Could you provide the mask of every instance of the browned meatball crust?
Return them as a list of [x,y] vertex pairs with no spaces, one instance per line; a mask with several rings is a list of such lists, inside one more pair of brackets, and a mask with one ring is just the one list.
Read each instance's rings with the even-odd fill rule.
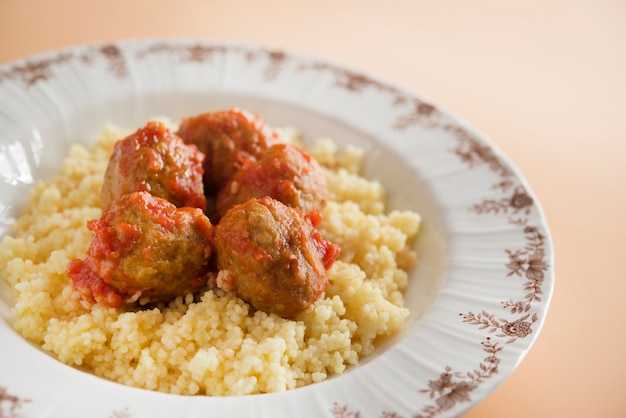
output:
[[85,260],[73,260],[68,267],[68,274],[72,279],[75,287],[87,302],[100,302],[116,308],[141,298],[142,303],[167,301],[198,289],[206,284],[209,261],[212,250],[211,242],[212,224],[200,208],[177,208],[166,200],[155,197],[145,191],[125,195],[114,201],[109,209],[104,211],[99,219],[88,222],[88,228],[94,232]]
[[283,143],[272,145],[257,161],[247,163],[220,191],[217,196],[216,209],[218,217],[223,215],[231,207],[244,202],[252,198],[261,198],[265,196],[269,196],[291,207],[307,212],[321,212],[326,204],[328,195],[326,178],[317,161],[304,151],[295,146]]
[[318,222],[318,218],[311,219],[299,211],[268,197],[260,199],[251,199],[244,203],[231,208],[214,228],[214,246],[217,258],[218,276],[217,285],[227,290],[234,290],[237,295],[257,309],[287,317],[292,316],[306,308],[318,299],[328,284],[326,269],[330,267],[339,253],[339,246],[324,240],[313,224]]
[[277,136],[265,123],[259,116],[234,108],[234,109],[205,113],[194,117],[184,118],[181,123],[177,134],[188,144],[194,144],[206,157],[204,164],[204,181],[207,194],[214,194],[241,168],[245,161],[254,160],[260,156],[262,152],[277,141]]
[[109,207],[113,201],[125,194],[140,191],[146,191],[157,197],[166,199],[178,207],[194,207],[206,210],[206,202],[203,183],[203,168],[204,156],[195,146],[186,144],[161,122],[150,122],[124,139],[116,142],[105,173],[101,194],[104,209]]

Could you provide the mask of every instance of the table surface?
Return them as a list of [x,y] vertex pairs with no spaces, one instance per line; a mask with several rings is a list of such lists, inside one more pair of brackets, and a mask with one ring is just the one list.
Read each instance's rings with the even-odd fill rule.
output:
[[0,64],[40,52],[81,43],[143,37],[192,37],[245,42],[308,53],[358,67],[410,88],[451,109],[490,137],[522,171],[544,208],[554,239],[557,279],[550,311],[539,338],[515,373],[466,417],[626,417],[626,358],[625,354],[626,287],[626,112],[626,2],[622,0],[489,0],[395,1],[319,0],[313,1],[253,0],[131,0],[81,1],[0,0]]

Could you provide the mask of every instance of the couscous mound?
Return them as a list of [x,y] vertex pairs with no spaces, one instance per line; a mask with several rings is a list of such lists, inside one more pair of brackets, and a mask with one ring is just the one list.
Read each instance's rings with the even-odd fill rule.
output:
[[[360,176],[362,152],[353,146],[340,150],[330,139],[321,139],[306,150],[321,164],[328,181],[329,200],[322,214],[323,220],[319,228],[324,237],[340,246],[341,255],[327,273],[329,283],[324,294],[309,308],[289,319],[254,309],[231,293],[216,289],[179,297],[166,305],[140,310],[106,307],[102,305],[83,306],[66,273],[69,261],[84,257],[91,238],[85,222],[99,217],[102,210],[101,191],[104,173],[115,142],[128,133],[114,126],[106,126],[94,147],[72,146],[56,177],[35,184],[29,202],[10,235],[3,238],[0,247],[0,276],[15,289],[16,299],[12,310],[15,330],[68,365],[76,366],[125,385],[183,395],[242,395],[283,391],[321,381],[332,375],[339,374],[373,351],[379,340],[398,331],[408,314],[403,301],[403,292],[408,284],[408,270],[418,259],[410,247],[411,240],[419,233],[420,216],[412,211],[385,211],[385,192],[381,184]],[[282,141],[299,144],[298,132],[291,128],[276,129]]]

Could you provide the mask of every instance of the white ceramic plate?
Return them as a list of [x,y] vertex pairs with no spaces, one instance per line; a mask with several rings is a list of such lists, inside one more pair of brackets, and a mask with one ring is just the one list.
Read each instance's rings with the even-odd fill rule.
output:
[[366,177],[379,179],[388,191],[390,208],[418,210],[425,226],[417,245],[422,262],[412,273],[405,301],[411,312],[404,330],[359,365],[339,377],[284,393],[238,397],[182,397],[126,387],[66,366],[27,342],[11,329],[11,294],[6,283],[2,287],[0,334],[0,416],[129,418],[182,416],[247,417],[448,417],[462,414],[488,395],[511,374],[533,344],[545,319],[554,283],[552,243],[539,203],[520,174],[491,142],[448,111],[403,88],[358,70],[299,54],[244,45],[190,40],[145,40],[96,45],[85,45],[32,57],[0,67],[0,236],[5,234],[26,201],[27,191],[36,180],[54,176],[71,143],[92,141],[107,121],[134,129],[156,114],[174,118],[235,106],[260,114],[271,126],[296,125],[308,139],[328,135],[341,144],[356,144],[366,149]]

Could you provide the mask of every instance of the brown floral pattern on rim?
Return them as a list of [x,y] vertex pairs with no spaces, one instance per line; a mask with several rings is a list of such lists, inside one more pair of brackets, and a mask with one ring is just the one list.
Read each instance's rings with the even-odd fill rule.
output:
[[76,60],[86,65],[92,65],[97,58],[101,56],[107,60],[108,64],[107,70],[116,77],[123,78],[127,76],[127,68],[125,59],[120,48],[114,44],[108,44],[87,49],[84,53],[77,55],[71,52],[61,52],[51,57],[38,59],[31,59],[20,65],[16,65],[3,72],[0,72],[0,84],[5,80],[18,80],[24,83],[27,87],[31,87],[40,82],[49,81],[55,77],[54,68],[64,65]]
[[[474,371],[464,372],[453,371],[452,367],[446,367],[436,380],[428,380],[428,388],[419,390],[420,393],[428,394],[430,398],[434,400],[434,404],[430,404],[425,406],[412,417],[415,418],[433,418],[440,414],[453,408],[459,404],[471,401],[471,392],[478,388],[481,383],[498,373],[498,367],[501,361],[498,355],[502,348],[498,342],[494,342],[488,337],[481,344],[483,350],[487,355]],[[335,403],[330,411],[333,418],[361,418],[361,411],[349,410],[347,406]],[[403,418],[394,412],[382,412],[378,418]]]
[[[529,215],[534,202],[533,199],[522,186],[517,186],[513,192],[513,194],[499,199],[486,199],[479,203],[472,206],[471,210],[479,214],[485,214],[489,213],[498,214],[502,213],[514,215]],[[508,220],[510,224],[524,225],[527,223],[527,219],[523,216],[519,217],[509,216]]]
[[11,67],[7,70],[0,72],[0,84],[5,80],[18,80],[24,83],[28,88],[40,82],[49,80],[54,76],[53,68],[68,62],[74,58],[74,54],[70,52],[62,52],[47,58],[29,60],[17,65]]
[[462,373],[453,371],[451,367],[446,367],[440,375],[438,379],[429,381],[427,389],[420,390],[421,393],[428,393],[431,399],[434,399],[434,405],[428,405],[424,407],[413,418],[432,418],[454,407],[460,403],[471,401],[470,393],[474,390],[487,379],[498,373],[498,366],[501,361],[497,354],[503,349],[497,342],[493,342],[488,336],[481,344],[487,355],[474,371]]
[[391,95],[395,103],[405,103],[407,99],[401,91],[391,86],[360,73],[354,72],[341,67],[326,63],[320,62],[312,62],[314,63],[300,64],[297,69],[301,71],[309,70],[329,72],[333,74],[336,86],[354,92],[363,92],[366,88],[371,88]]
[[485,165],[499,177],[498,181],[491,185],[492,189],[504,196],[495,198],[486,199],[474,205],[469,209],[479,214],[509,214],[508,223],[515,225],[525,225],[534,203],[534,199],[529,194],[523,186],[514,182],[514,172],[499,158],[491,147],[481,142],[463,127],[447,125],[443,128],[454,134],[458,141],[458,146],[451,151],[471,168],[481,165]]
[[[510,301],[501,302],[504,308],[509,309],[511,314],[524,314],[519,318],[510,320],[502,318],[496,319],[494,314],[483,311],[477,314],[471,312],[459,314],[465,323],[477,326],[481,329],[493,334],[499,338],[507,338],[506,344],[515,343],[517,339],[529,336],[533,332],[532,325],[538,321],[538,315],[527,313],[531,308],[532,302],[541,300],[540,296],[542,292],[541,287],[545,273],[549,266],[544,260],[544,253],[545,238],[536,227],[526,226],[524,232],[527,243],[524,249],[515,251],[505,250],[509,257],[509,261],[506,265],[509,271],[508,276],[523,276],[528,279],[524,286],[525,299],[520,301]],[[413,418],[432,418],[453,407],[458,403],[471,400],[469,393],[477,387],[485,379],[499,372],[497,366],[500,361],[496,355],[502,348],[497,342],[493,343],[489,337],[482,343],[485,351],[490,354],[474,373],[467,373],[467,379],[456,382],[459,387],[444,394],[441,389],[451,387],[453,377],[463,376],[457,373],[453,374],[448,366],[438,380],[429,382],[429,389],[421,392],[429,391],[431,398],[437,396],[435,404],[427,406]],[[497,213],[508,210],[509,206],[518,210],[525,209],[527,214],[533,201],[524,190],[517,188],[509,204],[498,209],[481,211],[474,209],[478,213],[488,212]],[[479,379],[473,380],[476,375]],[[495,165],[496,169],[501,170]]]
[[468,164],[470,168],[483,164],[487,166],[490,170],[500,177],[500,181],[492,185],[492,189],[504,192],[509,191],[513,185],[513,173],[508,166],[504,164],[491,147],[479,140],[465,128],[454,125],[445,125],[444,129],[453,134],[458,140],[458,146],[451,151],[459,156],[462,162]]
[[509,269],[508,277],[514,276],[525,277],[526,281],[524,285],[524,300],[515,301],[511,299],[501,303],[505,309],[510,309],[512,314],[520,313],[529,311],[533,302],[539,302],[543,293],[542,287],[546,271],[550,267],[545,260],[545,236],[539,232],[536,227],[526,226],[524,231],[527,244],[524,249],[512,251],[506,249],[509,259],[509,263],[505,266]]
[[437,108],[431,104],[414,99],[412,102],[412,110],[407,114],[398,118],[394,126],[396,129],[401,130],[407,129],[409,126],[417,124],[432,128],[437,126],[440,114]]
[[279,74],[284,63],[287,58],[287,56],[284,52],[280,51],[268,51],[269,65],[265,71],[265,76],[267,80],[272,80],[278,77]]
[[199,43],[192,45],[161,43],[157,43],[137,53],[136,57],[141,59],[154,54],[162,54],[166,53],[175,55],[183,62],[192,62],[201,63],[211,60],[214,56],[228,53],[237,52],[242,53],[247,61],[254,61],[260,58],[267,58],[269,63],[264,72],[265,79],[269,81],[277,78],[288,55],[281,51],[269,50],[252,50],[243,48],[219,46],[215,45],[203,45]]
[[[53,68],[76,60],[91,67],[99,57],[104,57],[108,63],[107,68],[108,72],[120,79],[127,77],[128,72],[126,59],[120,47],[112,43],[110,43],[88,49],[79,55],[71,52],[61,52],[54,56],[47,58],[30,60],[20,65],[16,65],[0,73],[0,84],[5,80],[19,80],[30,87],[42,81],[51,81],[54,77]],[[251,61],[266,57],[269,63],[264,72],[265,79],[270,81],[278,77],[284,64],[288,57],[283,51],[271,50],[254,50],[242,48],[197,44],[189,45],[162,43],[156,43],[136,53],[136,58],[140,59],[153,54],[175,54],[183,62],[202,63],[210,60],[214,55],[238,52],[244,55],[246,60]]]
[[533,315],[530,321],[525,321],[529,318],[530,314],[527,314],[516,320],[512,321],[505,319],[495,319],[494,315],[490,314],[485,311],[480,312],[482,313],[476,314],[469,312],[466,314],[460,314],[464,322],[479,326],[482,329],[488,330],[488,332],[493,333],[499,330],[501,332],[495,336],[500,337],[510,337],[505,343],[513,343],[519,338],[523,338],[532,333],[532,326],[538,319],[537,314]]
[[103,57],[108,63],[107,70],[112,74],[118,78],[125,78],[128,74],[127,65],[126,60],[120,48],[114,44],[108,44],[96,47],[95,47],[80,55],[79,58],[81,62],[87,65],[93,65],[94,61],[99,57]]
[[[0,418],[21,418],[20,410],[25,403],[31,402],[30,399],[21,398],[15,395],[9,393],[7,388],[0,386]],[[132,418],[132,414],[130,412],[128,407],[123,408],[123,409],[113,412],[110,418]]]
[[[510,301],[501,302],[504,308],[509,309],[511,314],[518,314],[525,313],[521,317],[512,320],[500,318],[496,319],[494,314],[483,311],[477,314],[471,312],[458,314],[463,318],[463,322],[476,326],[500,338],[507,338],[506,344],[515,343],[517,339],[529,336],[533,332],[532,325],[538,321],[538,315],[527,313],[531,308],[532,302],[541,300],[540,296],[542,292],[541,287],[545,273],[549,266],[544,260],[544,253],[545,238],[536,227],[526,226],[524,232],[527,243],[524,249],[515,251],[505,250],[509,257],[509,262],[506,266],[510,272],[507,276],[527,277],[527,281],[524,286],[525,299],[520,301]],[[432,418],[439,414],[448,407],[453,407],[456,403],[470,400],[469,393],[476,387],[477,383],[469,382],[460,393],[450,392],[448,397],[438,396],[435,406],[426,406],[421,413],[413,418]],[[523,189],[517,189],[509,205],[514,208],[527,210],[534,203]],[[495,355],[503,347],[497,347],[497,343],[492,343],[488,337],[487,341],[482,343],[486,351],[493,354],[483,360],[488,363],[493,362],[495,368],[489,370],[488,377],[498,372],[496,364],[500,362]],[[447,368],[440,379],[429,384],[432,398],[434,392],[442,383],[446,384],[451,369]],[[480,370],[487,371],[485,363],[481,363]],[[500,213],[498,209],[492,213]],[[476,213],[484,213],[477,210]]]
[[18,418],[21,416],[19,411],[23,406],[26,402],[27,403],[31,401],[28,399],[21,398],[8,392],[8,389],[4,387],[0,387],[0,418]]
[[534,227],[526,226],[524,232],[527,243],[523,249],[513,251],[506,250],[509,260],[506,266],[509,271],[507,277],[513,276],[526,277],[526,282],[524,286],[524,299],[516,301],[512,299],[501,302],[503,308],[510,309],[510,314],[525,314],[513,322],[506,319],[495,320],[494,315],[484,311],[476,315],[471,312],[464,314],[460,314],[464,322],[480,326],[480,329],[486,329],[491,333],[500,329],[501,333],[496,337],[509,337],[508,343],[514,342],[519,338],[523,338],[532,333],[532,326],[538,319],[537,313],[533,314],[530,322],[526,321],[531,316],[527,312],[531,309],[533,301],[541,301],[543,279],[549,266],[545,259],[545,236]]
[[204,45],[200,44],[188,45],[164,43],[156,43],[136,53],[136,57],[141,59],[154,54],[172,54],[178,57],[181,61],[188,62],[193,62],[200,63],[208,61],[214,56],[218,54],[224,54],[228,52],[230,48],[222,46]]
[[404,130],[413,125],[420,125],[431,128],[438,126],[440,123],[441,114],[435,106],[408,95],[402,90],[358,72],[351,71],[341,67],[326,63],[320,62],[314,62],[306,64],[299,64],[298,70],[303,71],[307,70],[324,71],[331,73],[334,78],[335,85],[350,92],[360,93],[369,88],[380,92],[389,95],[393,106],[405,106],[409,107],[409,112],[398,117],[394,123],[393,128],[400,130]]
[[[361,411],[355,411],[349,410],[347,406],[343,405],[344,406],[335,403],[330,411],[333,418],[361,418]],[[394,412],[382,412],[379,418],[402,418],[401,416]]]

